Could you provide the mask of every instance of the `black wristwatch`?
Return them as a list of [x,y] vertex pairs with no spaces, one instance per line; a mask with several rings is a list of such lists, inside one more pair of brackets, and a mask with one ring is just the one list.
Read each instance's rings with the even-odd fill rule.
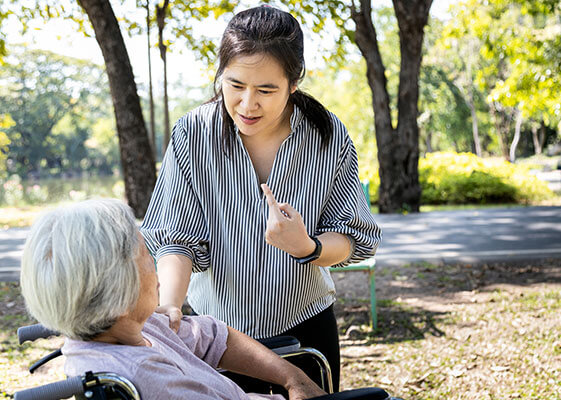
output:
[[320,257],[322,250],[322,245],[318,238],[314,236],[308,236],[316,243],[316,247],[313,253],[305,257],[298,258],[291,255],[291,256],[297,263],[304,264],[314,261]]

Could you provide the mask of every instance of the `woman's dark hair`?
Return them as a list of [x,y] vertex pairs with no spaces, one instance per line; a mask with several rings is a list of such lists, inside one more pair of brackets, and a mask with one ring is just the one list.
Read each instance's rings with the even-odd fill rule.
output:
[[[288,79],[290,86],[296,85],[305,75],[305,67],[303,45],[303,33],[297,20],[288,13],[269,6],[259,6],[241,12],[235,15],[227,26],[223,34],[219,50],[219,64],[214,84],[215,97],[211,100],[222,100],[222,91],[218,84],[220,78],[224,70],[235,57],[242,56],[248,56],[260,53],[270,55],[280,63]],[[319,132],[324,148],[332,135],[332,122],[326,109],[315,98],[297,89],[289,98],[291,102],[301,109],[304,115],[315,127]],[[223,100],[221,110],[223,121],[222,141],[224,150],[231,150],[235,136],[234,123],[227,111]]]

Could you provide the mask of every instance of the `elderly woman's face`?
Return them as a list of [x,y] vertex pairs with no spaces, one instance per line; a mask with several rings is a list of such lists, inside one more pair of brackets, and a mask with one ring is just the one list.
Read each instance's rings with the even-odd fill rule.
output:
[[138,233],[140,244],[139,242],[140,251],[135,260],[139,272],[140,284],[140,291],[137,303],[131,315],[136,320],[143,323],[155,310],[158,305],[158,291],[159,285],[155,267],[154,261],[146,246],[142,235]]

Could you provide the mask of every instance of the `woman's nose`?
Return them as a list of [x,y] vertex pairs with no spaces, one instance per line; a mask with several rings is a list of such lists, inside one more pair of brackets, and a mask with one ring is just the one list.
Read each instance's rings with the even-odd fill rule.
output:
[[258,104],[256,96],[252,91],[248,89],[243,92],[241,102],[242,102],[242,106],[247,110],[252,110],[257,108]]

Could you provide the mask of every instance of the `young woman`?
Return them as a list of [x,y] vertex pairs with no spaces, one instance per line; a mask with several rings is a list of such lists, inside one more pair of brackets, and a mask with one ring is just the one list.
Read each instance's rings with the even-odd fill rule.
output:
[[326,355],[331,365],[336,391],[339,383],[339,349],[337,327],[332,305],[335,300],[335,288],[327,266],[343,266],[373,256],[382,235],[368,208],[359,182],[356,151],[343,124],[313,98],[297,89],[304,74],[303,35],[299,24],[290,14],[271,7],[263,6],[240,12],[228,24],[221,41],[214,99],[185,115],[176,124],[141,231],[157,261],[160,284],[160,311],[169,316],[171,328],[177,328],[187,290],[190,305],[197,314],[208,314],[257,339],[284,334],[296,336],[304,346],[315,347]]

